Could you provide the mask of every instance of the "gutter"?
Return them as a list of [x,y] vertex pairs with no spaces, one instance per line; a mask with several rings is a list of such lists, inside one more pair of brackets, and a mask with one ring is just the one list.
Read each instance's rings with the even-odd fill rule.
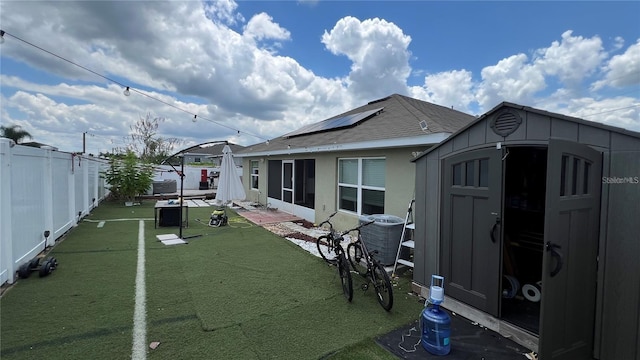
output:
[[250,157],[284,155],[315,153],[334,152],[342,151],[378,149],[402,147],[430,145],[437,144],[443,141],[449,137],[451,133],[444,132],[432,134],[411,137],[366,141],[362,142],[335,144],[328,144],[315,146],[273,150],[269,151],[261,151],[241,153],[234,153],[234,157],[241,157],[239,158]]

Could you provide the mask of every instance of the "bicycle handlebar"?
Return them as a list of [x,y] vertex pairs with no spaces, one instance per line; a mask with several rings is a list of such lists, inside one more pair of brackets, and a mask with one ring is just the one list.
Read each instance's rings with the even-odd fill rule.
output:
[[367,222],[359,225],[359,226],[356,227],[345,231],[340,234],[340,236],[343,236],[349,233],[354,231],[358,231],[359,232],[361,228],[369,225],[375,223],[375,220],[374,220]]
[[330,219],[338,213],[338,211],[333,212],[328,218],[319,224],[318,227],[322,227],[325,224],[329,224],[330,227],[333,228],[333,226],[330,221]]

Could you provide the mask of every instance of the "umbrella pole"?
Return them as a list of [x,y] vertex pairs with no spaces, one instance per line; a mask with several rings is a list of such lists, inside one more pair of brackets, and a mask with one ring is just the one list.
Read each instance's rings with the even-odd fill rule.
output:
[[180,188],[180,193],[179,208],[180,206],[179,214],[180,212],[179,219],[180,223],[179,232],[179,238],[182,239],[183,237],[183,210],[184,194],[183,196],[184,191],[183,187],[184,177],[184,155],[181,155],[181,168],[180,177],[181,181]]
[[186,237],[183,237],[183,205],[187,203],[184,202],[184,176],[185,178],[184,169],[184,155],[181,155],[181,168],[180,177],[181,181],[180,190],[180,202],[179,200],[180,211],[179,220],[180,218],[179,238],[183,240],[193,238],[204,236],[202,235],[194,235]]

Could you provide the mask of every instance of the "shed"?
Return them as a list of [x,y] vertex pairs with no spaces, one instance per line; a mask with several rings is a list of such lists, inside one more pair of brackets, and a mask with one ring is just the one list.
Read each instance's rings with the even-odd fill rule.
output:
[[446,307],[505,335],[539,352],[541,359],[640,359],[640,169],[640,133],[506,102],[499,105],[416,158],[415,256],[414,289],[426,295],[431,273],[445,276]]

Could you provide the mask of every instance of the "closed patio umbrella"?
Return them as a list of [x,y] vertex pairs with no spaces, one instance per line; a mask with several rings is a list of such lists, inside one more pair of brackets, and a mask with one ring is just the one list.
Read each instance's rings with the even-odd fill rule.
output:
[[225,145],[222,152],[223,154],[217,190],[215,200],[220,201],[225,204],[233,200],[244,200],[246,196],[241,180],[237,172],[231,149],[228,145]]

